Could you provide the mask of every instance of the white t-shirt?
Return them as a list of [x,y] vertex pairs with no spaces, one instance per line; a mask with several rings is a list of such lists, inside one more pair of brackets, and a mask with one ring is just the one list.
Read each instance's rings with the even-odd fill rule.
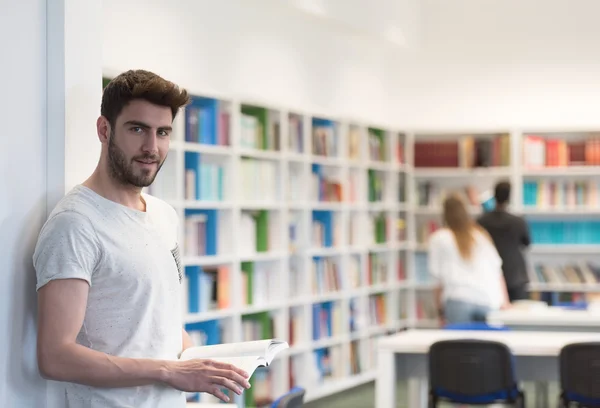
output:
[[430,274],[441,283],[443,290],[443,300],[452,299],[487,306],[493,309],[498,309],[502,303],[502,290],[500,278],[502,274],[502,261],[492,241],[485,236],[479,230],[474,230],[475,244],[472,250],[471,260],[464,260],[461,256],[453,233],[447,227],[436,231],[430,238],[428,246],[428,265]]
[[[52,212],[41,231],[33,258],[37,276],[37,290],[53,279],[79,278],[87,281],[90,286],[85,318],[77,339],[79,344],[110,355],[133,358],[177,360],[182,348],[182,314],[180,296],[182,272],[177,239],[177,215],[173,208],[157,198],[143,194],[147,212],[138,211],[104,198],[87,187],[77,186],[64,197]],[[67,408],[185,408],[185,396],[182,392],[160,384],[127,388],[105,389],[70,383],[66,383]]]

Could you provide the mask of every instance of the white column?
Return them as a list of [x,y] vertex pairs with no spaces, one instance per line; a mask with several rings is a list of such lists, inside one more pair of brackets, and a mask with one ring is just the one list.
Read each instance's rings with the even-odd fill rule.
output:
[[[47,211],[50,212],[67,191],[87,178],[95,168],[99,157],[100,144],[96,134],[95,124],[100,112],[102,85],[102,0],[47,0],[47,192]],[[63,385],[49,381],[47,395],[47,408],[64,408]]]
[[96,133],[96,120],[99,115],[102,90],[102,0],[47,0],[47,60],[48,144],[48,209],[51,210],[62,196],[75,185],[85,180],[95,168],[99,157],[100,145]]

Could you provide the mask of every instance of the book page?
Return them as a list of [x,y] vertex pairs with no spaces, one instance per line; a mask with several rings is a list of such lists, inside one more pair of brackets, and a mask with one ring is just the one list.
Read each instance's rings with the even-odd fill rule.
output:
[[264,357],[271,342],[270,338],[269,340],[252,341],[246,342],[231,343],[216,345],[192,347],[185,350],[180,357],[181,360],[196,359],[201,359],[208,358],[213,359],[219,357],[250,356],[259,356]]

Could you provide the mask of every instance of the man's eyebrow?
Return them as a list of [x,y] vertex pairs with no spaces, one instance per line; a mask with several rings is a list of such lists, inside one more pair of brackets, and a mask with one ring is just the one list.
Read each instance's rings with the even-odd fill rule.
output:
[[[131,120],[126,122],[125,121],[124,125],[131,125],[141,127],[146,129],[150,129],[152,127],[151,126],[143,122],[135,120]],[[163,130],[172,131],[172,126],[168,125],[169,126],[162,126],[158,127],[158,130]]]
[[134,120],[132,120],[124,123],[124,125],[132,125],[144,128],[151,128],[151,126],[143,122],[138,121]]

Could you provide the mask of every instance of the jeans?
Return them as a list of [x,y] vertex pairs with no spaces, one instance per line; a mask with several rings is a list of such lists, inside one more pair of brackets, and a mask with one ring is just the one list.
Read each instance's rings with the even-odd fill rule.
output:
[[490,308],[486,306],[453,299],[448,299],[445,303],[445,319],[448,324],[457,323],[485,322],[487,314],[490,310]]

